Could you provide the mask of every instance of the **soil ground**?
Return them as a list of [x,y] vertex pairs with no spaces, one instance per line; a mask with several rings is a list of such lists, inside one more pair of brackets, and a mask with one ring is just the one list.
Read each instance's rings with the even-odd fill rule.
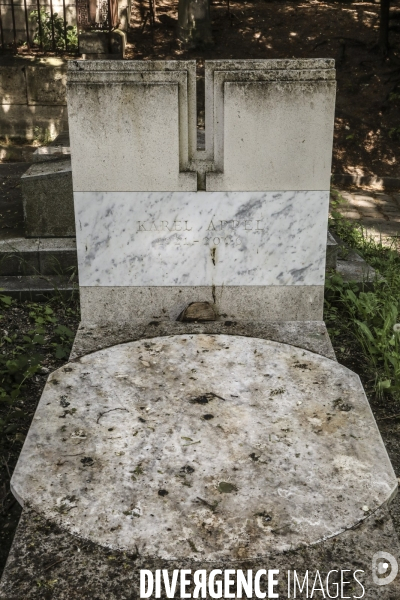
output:
[[[18,458],[24,438],[27,433],[38,402],[40,398],[49,373],[63,365],[67,359],[57,359],[51,344],[51,336],[46,335],[47,344],[37,349],[43,357],[40,371],[28,379],[21,395],[16,401],[12,408],[14,415],[10,423],[16,427],[7,435],[1,434],[0,445],[0,574],[2,573],[21,513],[21,508],[10,492],[10,479]],[[14,302],[10,308],[0,306],[0,352],[6,347],[8,351],[22,343],[23,338],[33,327],[32,318],[29,313],[33,310],[31,304],[27,302],[22,303]],[[79,320],[76,299],[72,299],[69,303],[65,304],[55,301],[51,303],[54,311],[54,315],[60,325],[65,325],[75,332],[78,326]],[[2,402],[0,397],[0,419],[4,418],[10,407]],[[14,334],[18,335],[13,345],[3,346],[3,337],[13,338]]]

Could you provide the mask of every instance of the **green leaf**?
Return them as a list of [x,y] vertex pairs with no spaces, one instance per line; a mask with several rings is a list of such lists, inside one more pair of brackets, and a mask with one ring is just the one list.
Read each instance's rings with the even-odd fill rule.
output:
[[63,346],[59,345],[57,345],[55,354],[56,358],[61,359],[67,356],[68,353],[66,351]]
[[362,333],[366,336],[369,341],[374,342],[375,340],[370,330],[366,324],[362,322],[355,320],[355,322],[358,326]]
[[391,380],[386,380],[378,382],[378,388],[381,389],[389,389],[391,386]]
[[7,434],[15,432],[18,428],[18,425],[16,424],[11,424],[5,429],[5,433]]

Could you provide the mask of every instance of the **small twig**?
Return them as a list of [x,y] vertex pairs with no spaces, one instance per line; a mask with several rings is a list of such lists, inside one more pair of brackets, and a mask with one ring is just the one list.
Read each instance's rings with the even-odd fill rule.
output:
[[385,417],[378,418],[375,420],[379,421],[384,420],[388,420],[394,418],[398,418],[400,417],[400,413],[398,414],[397,414]]
[[[84,454],[84,452],[82,452],[77,454],[71,455],[63,455],[63,457],[73,457],[78,456]],[[61,466],[66,463],[59,464],[57,463],[56,462],[57,466]]]
[[217,500],[214,504],[212,504],[203,499],[199,497],[197,497],[197,501],[198,500],[203,504],[209,508],[214,513],[219,503]]
[[5,458],[3,456],[3,461],[7,471],[9,479],[11,480],[11,475],[9,469],[8,464]]
[[65,560],[65,558],[61,558],[44,568],[43,570],[46,571],[63,561]]
[[226,401],[225,399],[217,394],[216,394],[213,392],[209,392],[208,394],[220,399],[224,401]]
[[147,12],[145,17],[143,25],[140,33],[143,34],[143,32],[145,28],[147,21],[147,20],[149,16],[149,12]]
[[99,420],[106,414],[113,411],[119,410],[129,412],[129,410],[125,408],[115,408],[103,412],[99,414],[98,418],[97,419],[97,424],[99,424]]

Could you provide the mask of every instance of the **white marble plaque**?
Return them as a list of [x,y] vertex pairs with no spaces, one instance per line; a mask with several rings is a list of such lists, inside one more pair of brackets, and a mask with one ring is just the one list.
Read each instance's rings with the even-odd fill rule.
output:
[[80,286],[226,286],[323,285],[324,279],[329,191],[290,191],[284,192],[74,192]]

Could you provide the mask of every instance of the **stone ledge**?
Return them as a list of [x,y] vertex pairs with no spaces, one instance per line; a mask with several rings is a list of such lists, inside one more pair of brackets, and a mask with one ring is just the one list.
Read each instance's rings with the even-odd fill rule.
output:
[[43,275],[60,275],[68,269],[69,274],[72,268],[77,268],[77,260],[76,243],[75,238],[23,238],[19,237],[0,240],[0,276]]
[[324,322],[320,321],[290,322],[272,322],[258,321],[236,322],[227,320],[203,323],[188,323],[161,321],[137,321],[122,324],[113,323],[95,324],[88,322],[81,322],[76,335],[69,360],[75,360],[84,355],[115,345],[141,339],[149,339],[161,336],[169,336],[183,334],[223,334],[250,337],[274,341],[292,345],[321,355],[336,361],[335,354]]
[[[129,554],[103,548],[91,542],[80,539],[61,529],[28,507],[24,507],[10,554],[0,584],[0,600],[122,600],[136,600],[139,596],[139,569],[168,569],[170,574],[174,569],[210,569],[210,563],[190,560],[183,561],[147,560],[137,554]],[[273,568],[284,572],[295,569],[304,576],[306,570],[326,573],[333,569],[365,570],[367,576],[362,579],[366,589],[364,600],[393,600],[400,597],[400,581],[398,577],[391,585],[379,587],[373,583],[370,576],[372,556],[383,548],[398,558],[399,546],[389,509],[385,507],[377,511],[355,529],[349,530],[334,538],[311,547],[267,557],[252,564],[253,570]],[[248,560],[237,561],[223,561],[213,563],[212,568],[249,569]],[[355,594],[361,595],[360,587]],[[393,504],[400,502],[396,499]]]
[[69,281],[68,277],[52,276],[28,276],[0,276],[0,287],[7,295],[22,301],[43,301],[48,298],[53,296],[58,293],[69,298],[74,291],[78,292],[78,286],[73,282]]

